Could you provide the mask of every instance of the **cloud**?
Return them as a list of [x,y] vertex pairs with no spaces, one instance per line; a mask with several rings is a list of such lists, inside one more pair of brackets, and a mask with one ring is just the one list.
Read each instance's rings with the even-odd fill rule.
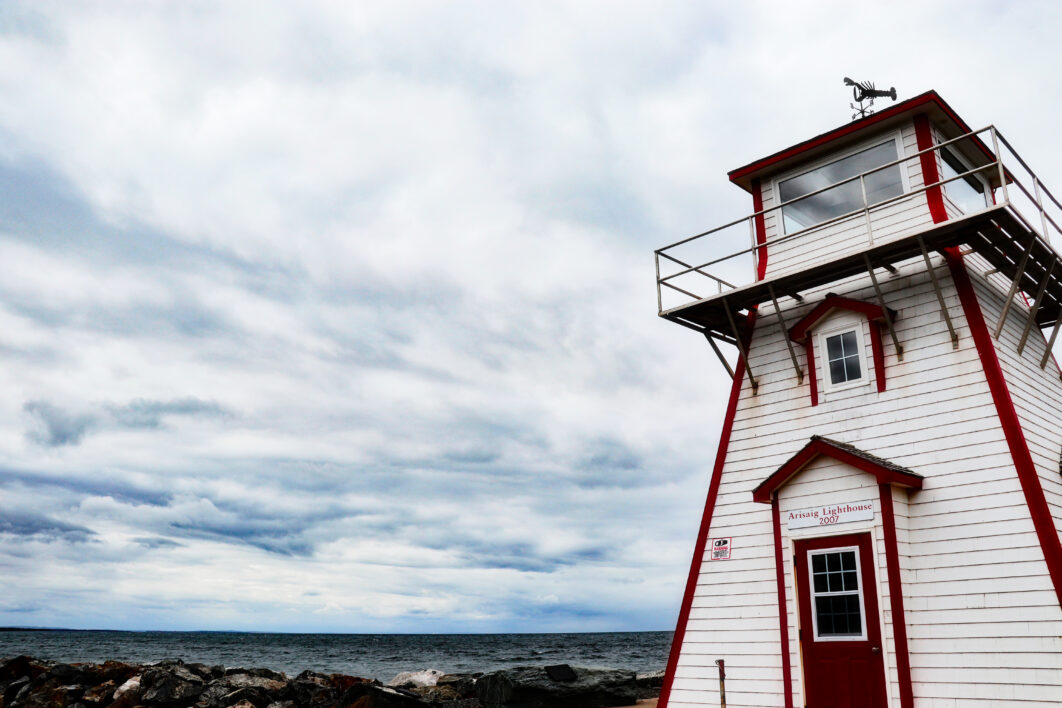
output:
[[216,402],[200,400],[192,397],[164,401],[137,399],[119,406],[110,405],[105,408],[118,426],[135,429],[139,428],[158,429],[162,424],[163,418],[167,416],[185,416],[201,418],[215,418],[232,416],[228,410]]
[[58,447],[78,444],[89,430],[98,423],[93,415],[72,413],[45,401],[27,401],[22,408],[34,418],[34,425],[27,433],[28,438],[46,447]]
[[96,534],[91,530],[85,527],[60,521],[45,515],[39,514],[33,512],[4,509],[0,511],[0,534],[9,534],[16,537],[27,538],[37,538],[47,541],[53,541],[60,540],[73,543],[83,543],[93,539]]

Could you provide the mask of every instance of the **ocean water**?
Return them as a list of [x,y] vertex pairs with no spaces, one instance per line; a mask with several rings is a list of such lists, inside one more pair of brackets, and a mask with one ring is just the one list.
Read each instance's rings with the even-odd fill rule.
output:
[[50,630],[46,631],[14,630],[0,632],[0,658],[24,654],[63,662],[84,661],[96,663],[111,659],[132,663],[148,663],[168,658],[231,667],[264,667],[294,675],[306,669],[381,679],[384,683],[403,671],[437,669],[448,673],[490,671],[520,665],[544,665],[566,663],[576,666],[621,668],[644,672],[664,669],[672,632],[655,632],[515,634],[281,634],[225,632],[149,632]]

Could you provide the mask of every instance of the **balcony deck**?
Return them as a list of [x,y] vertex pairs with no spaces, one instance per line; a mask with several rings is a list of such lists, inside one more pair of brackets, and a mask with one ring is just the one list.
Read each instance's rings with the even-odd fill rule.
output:
[[794,295],[867,271],[867,259],[873,268],[883,268],[922,255],[920,240],[929,251],[966,245],[983,256],[1007,278],[1013,280],[1022,264],[1024,250],[1032,242],[1032,247],[1024,265],[1019,288],[1032,301],[1037,297],[1040,283],[1047,277],[1047,286],[1035,319],[1041,328],[1054,325],[1062,311],[1062,261],[1056,253],[1032,232],[1010,206],[1004,204],[961,218],[943,222],[921,231],[819,264],[804,270],[759,281],[660,312],[661,317],[729,338],[733,335],[730,325],[730,317],[739,325],[745,320],[739,314],[771,300],[772,289],[776,296]]

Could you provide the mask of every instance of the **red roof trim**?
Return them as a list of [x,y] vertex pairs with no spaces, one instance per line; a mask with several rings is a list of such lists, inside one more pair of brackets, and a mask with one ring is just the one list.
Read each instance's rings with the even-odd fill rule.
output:
[[728,177],[731,182],[736,182],[782,161],[890,119],[924,105],[933,104],[941,110],[965,132],[970,132],[970,128],[936,92],[931,90],[874,114],[847,124],[729,172]]
[[922,478],[914,473],[896,468],[891,468],[832,444],[824,439],[816,437],[753,490],[753,501],[761,503],[770,503],[774,493],[787,483],[789,479],[798,473],[808,464],[820,455],[825,455],[874,476],[879,484],[895,484],[916,489],[922,489]]
[[789,335],[791,340],[798,342],[803,342],[811,328],[836,308],[856,312],[864,315],[871,321],[879,321],[884,320],[884,314],[882,308],[875,304],[835,295],[828,295],[825,299],[789,330]]

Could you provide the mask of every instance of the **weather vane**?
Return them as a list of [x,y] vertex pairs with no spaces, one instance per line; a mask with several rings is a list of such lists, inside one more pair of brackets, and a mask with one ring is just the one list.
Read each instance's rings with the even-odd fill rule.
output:
[[891,87],[888,91],[875,89],[873,82],[857,82],[845,76],[844,85],[853,87],[853,97],[857,104],[850,104],[850,108],[856,111],[852,114],[853,119],[862,118],[873,113],[872,107],[874,99],[887,97],[895,101],[897,97],[895,87]]

